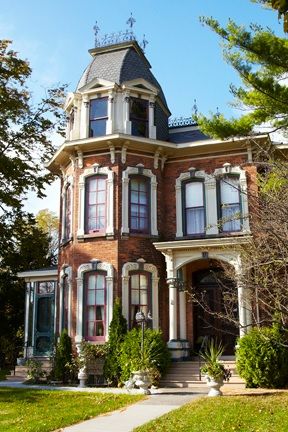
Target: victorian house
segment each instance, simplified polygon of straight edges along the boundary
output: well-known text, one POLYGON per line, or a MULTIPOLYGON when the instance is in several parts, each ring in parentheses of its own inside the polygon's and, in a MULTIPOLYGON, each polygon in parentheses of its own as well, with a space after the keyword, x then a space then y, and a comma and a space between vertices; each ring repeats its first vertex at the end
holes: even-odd
MULTIPOLYGON (((130 329, 135 325, 135 314, 139 311, 152 315, 151 327, 161 329, 175 360, 187 358, 191 348, 195 350, 204 336, 218 336, 224 341, 228 353, 232 353, 239 330, 226 331, 226 324, 207 314, 189 300, 189 286, 204 293, 212 309, 221 308, 222 296, 218 277, 222 262, 234 269, 233 289, 238 293, 238 310, 241 334, 251 325, 251 305, 241 281, 241 260, 237 246, 245 243, 251 234, 249 223, 249 194, 256 184, 256 173, 250 141, 244 137, 236 140, 215 140, 204 135, 192 120, 169 122, 170 112, 163 90, 151 71, 151 65, 135 39, 116 43, 103 44, 89 51, 92 59, 80 79, 75 92, 68 94, 64 109, 68 117, 66 138, 49 163, 48 170, 61 177, 61 229, 58 268, 24 272, 19 275, 26 280, 25 348, 27 357, 50 355, 53 340, 65 327, 76 345, 85 340, 95 344, 107 342, 115 297, 120 297, 122 304, 122 310, 130 329)), ((254 140, 267 140, 266 136, 257 135, 254 140)))

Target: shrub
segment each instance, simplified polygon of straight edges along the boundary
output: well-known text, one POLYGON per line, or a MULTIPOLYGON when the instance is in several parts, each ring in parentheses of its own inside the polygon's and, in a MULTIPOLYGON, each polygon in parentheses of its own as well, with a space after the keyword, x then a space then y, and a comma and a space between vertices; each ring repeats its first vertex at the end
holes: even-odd
POLYGON ((67 383, 72 378, 71 376, 72 352, 72 344, 71 339, 68 334, 65 328, 60 335, 60 339, 56 346, 56 351, 54 361, 54 365, 53 369, 52 374, 56 380, 62 381, 63 383, 67 383))
POLYGON ((246 387, 283 388, 288 384, 288 356, 287 341, 284 333, 275 327, 270 328, 257 328, 253 329, 246 335, 239 339, 239 346, 236 353, 237 367, 238 373, 246 382, 246 387))
POLYGON ((141 346, 142 334, 141 329, 135 328, 129 332, 128 332, 122 344, 121 349, 120 361, 121 369, 121 381, 124 382, 129 379, 133 371, 142 370, 148 370, 150 374, 153 384, 158 384, 161 377, 166 371, 170 363, 170 353, 163 339, 161 331, 146 329, 144 335, 144 346, 143 355, 141 355, 141 346))
POLYGON ((43 371, 41 361, 36 360, 32 359, 30 359, 26 362, 27 372, 27 379, 31 384, 35 384, 39 383, 42 379, 46 378, 47 375, 45 371, 43 371))
POLYGON ((122 312, 121 304, 119 299, 116 299, 114 304, 112 320, 109 327, 109 334, 108 349, 107 354, 105 359, 104 370, 104 375, 107 381, 116 387, 119 383, 121 372, 121 367, 119 361, 121 343, 122 343, 127 332, 127 320, 123 317, 122 312))

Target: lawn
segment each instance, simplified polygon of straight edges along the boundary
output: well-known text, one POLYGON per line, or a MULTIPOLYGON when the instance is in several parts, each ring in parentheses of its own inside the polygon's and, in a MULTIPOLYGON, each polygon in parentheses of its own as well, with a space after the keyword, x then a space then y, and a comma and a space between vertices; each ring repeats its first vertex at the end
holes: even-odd
POLYGON ((28 389, 14 389, 5 387, 0 389, 0 431, 10 432, 14 431, 29 432, 49 432, 96 416, 100 414, 109 412, 129 405, 143 399, 143 396, 122 395, 86 392, 55 391, 28 389))
POLYGON ((241 396, 226 396, 215 398, 202 398, 188 404, 164 416, 136 429, 135 432, 173 432, 258 432, 288 432, 288 393, 278 393, 276 394, 241 396))

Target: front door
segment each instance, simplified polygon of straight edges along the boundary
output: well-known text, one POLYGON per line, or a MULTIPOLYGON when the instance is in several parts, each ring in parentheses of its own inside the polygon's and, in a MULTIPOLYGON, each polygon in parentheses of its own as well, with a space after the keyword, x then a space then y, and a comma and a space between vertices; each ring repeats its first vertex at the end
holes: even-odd
POLYGON ((236 339, 239 334, 238 327, 225 318, 228 313, 232 319, 231 313, 236 318, 238 313, 236 289, 231 280, 229 282, 224 276, 222 271, 218 269, 196 271, 193 275, 193 285, 195 295, 199 301, 199 304, 195 303, 193 307, 194 325, 194 340, 195 350, 200 349, 203 339, 212 338, 223 343, 224 347, 224 354, 229 355, 234 354, 236 339), (229 309, 226 302, 225 304, 224 299, 228 293, 229 299, 229 309), (234 299, 234 303, 231 307, 231 299, 234 299))
POLYGON ((55 285, 55 281, 47 281, 43 282, 37 282, 37 290, 35 298, 35 316, 34 339, 34 355, 39 356, 46 356, 51 355, 53 349, 54 337, 54 305, 55 285))

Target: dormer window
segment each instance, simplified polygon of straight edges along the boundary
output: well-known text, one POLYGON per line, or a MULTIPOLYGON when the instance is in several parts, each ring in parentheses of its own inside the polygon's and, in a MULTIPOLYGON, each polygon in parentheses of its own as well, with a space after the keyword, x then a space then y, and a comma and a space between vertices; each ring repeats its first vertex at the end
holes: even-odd
POLYGON ((108 117, 108 97, 99 98, 90 100, 89 124, 89 137, 95 137, 102 136, 106 135, 106 124, 108 117))
POLYGON ((131 132, 132 135, 136 136, 149 137, 149 117, 148 100, 130 97, 130 110, 131 132))

